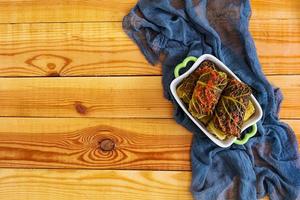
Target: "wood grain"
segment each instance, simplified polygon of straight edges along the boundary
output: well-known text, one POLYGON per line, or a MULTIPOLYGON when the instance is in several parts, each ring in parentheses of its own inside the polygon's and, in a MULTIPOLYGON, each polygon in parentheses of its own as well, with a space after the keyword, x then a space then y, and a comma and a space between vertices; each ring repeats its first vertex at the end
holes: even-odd
POLYGON ((134 117, 163 118, 172 116, 172 106, 163 96, 160 77, 103 77, 99 78, 50 78, 46 79, 42 78, 6 78, 0 79, 0 94, 1 116, 33 116, 56 117, 126 117, 134 117))
MULTIPOLYGON (((190 186, 191 172, 163 171, 136 171, 128 170, 124 171, 112 170, 53 170, 41 169, 37 170, 31 169, 1 169, 0 174, 0 199, 19 200, 19 199, 42 200, 67 200, 71 199, 82 200, 113 200, 117 199, 128 200, 151 200, 155 197, 155 200, 192 200, 192 196, 189 190, 190 186), (18 188, 16 192, 15 188, 18 188)), ((261 200, 267 200, 270 199, 266 197, 261 200)))
MULTIPOLYGON (((121 1, 113 0, 109 1, 103 0, 67 0, 63 1, 57 0, 53 0, 49 1, 45 0, 0 0, 0 23, 4 23, 45 22, 71 22, 94 21, 121 21, 122 19, 129 11, 136 4, 137 0, 131 0, 121 1)), ((271 15, 273 19, 287 19, 300 18, 299 14, 300 4, 297 0, 286 1, 276 0, 252 0, 251 4, 253 12, 252 17, 254 19, 269 19, 271 15)))
POLYGON ((72 170, 16 169, 0 169, 0 198, 12 200, 28 199, 33 200, 67 200, 71 199, 82 200, 113 200, 117 199, 128 200, 193 200, 189 189, 191 176, 189 172, 155 171, 127 171, 83 170, 72 170))
POLYGON ((300 65, 300 20, 272 20, 264 20, 250 21, 250 31, 254 39, 257 50, 257 53, 264 72, 267 74, 299 74, 300 70, 298 66, 300 65))
POLYGON ((68 22, 99 21, 121 21, 122 19, 136 3, 136 0, 130 0, 122 1, 112 0, 108 1, 104 0, 66 0, 62 1, 58 0, 53 0, 49 1, 45 0, 0 0, 0 23, 25 23, 48 22, 68 22))
POLYGON ((176 124, 175 120, 167 119, 98 119, 68 118, 64 119, 60 118, 0 118, 0 160, 0 167, 20 168, 81 168, 114 169, 140 169, 163 170, 187 170, 190 168, 189 157, 189 150, 191 139, 191 135, 186 129, 176 124), (109 140, 114 144, 112 149, 102 149, 102 142, 109 140))
MULTIPOLYGON (((170 170, 185 171, 190 170, 190 149, 192 134, 171 119, 100 119, 66 118, 0 118, 0 167, 19 168, 60 168, 93 169, 119 169, 170 170), (102 149, 102 141, 110 140, 114 143, 112 150, 102 149)), ((298 142, 300 141, 300 120, 285 120, 295 131, 298 142)))
MULTIPOLYGON (((121 75, 161 75, 161 66, 151 66, 140 52, 137 47, 127 36, 123 31, 120 22, 114 22, 104 23, 52 23, 18 24, 0 24, 0 76, 86 76, 121 75)), ((257 20, 251 21, 251 31, 256 43, 259 57, 262 64, 263 70, 266 74, 300 74, 300 54, 300 25, 298 20, 257 20)))
MULTIPOLYGON (((46 199, 79 199, 102 199, 106 200, 117 199, 142 199, 183 200, 192 199, 189 189, 191 176, 190 171, 189 151, 191 140, 191 134, 172 120, 172 106, 162 97, 161 80, 161 67, 150 67, 137 48, 121 30, 121 20, 135 4, 136 0, 121 1, 89 0, 62 1, 56 0, 0 0, 0 76, 99 76, 156 75, 147 77, 57 78, 0 78, 0 96, 1 114, 0 125, 0 199, 46 199), (112 170, 93 170, 96 169, 128 169, 124 171, 112 170), (146 170, 181 170, 179 171, 144 171, 146 170), (28 118, 33 116, 40 117, 60 117, 58 118, 28 118), (2 167, 21 168, 27 169, 6 169, 2 167), (59 169, 40 169, 42 168, 61 168, 59 169), (25 118, 8 116, 24 116, 25 118), (79 168, 88 170, 74 170, 79 168), (123 117, 128 119, 117 119, 123 117)), ((260 0, 251 1, 253 13, 250 24, 264 72, 275 75, 267 77, 276 85, 282 87, 285 98, 281 112, 281 117, 294 128, 299 143, 300 133, 300 109, 298 100, 300 92, 300 75, 276 76, 287 74, 300 74, 299 35, 300 1, 260 0)))
POLYGON ((150 66, 140 52, 137 47, 125 34, 121 27, 121 22, 115 23, 55 23, 33 24, 0 24, 0 58, 2 62, 0 64, 0 72, 1 76, 88 76, 111 75, 156 75, 161 74, 161 68, 150 66))
POLYGON ((300 94, 300 89, 299 91, 300 85, 300 76, 296 76, 290 75, 288 76, 270 76, 269 78, 270 82, 281 89, 283 94, 283 101, 281 105, 281 109, 280 116, 282 118, 299 118, 300 116, 300 105, 299 100, 296 99, 299 98, 300 94))
MULTIPOLYGON (((0 116, 23 116, 46 117, 76 117, 129 118, 172 118, 172 106, 163 96, 161 81, 161 77, 157 76, 141 76, 139 77, 112 77, 90 78, 50 78, 46 79, 42 78, 4 78, 0 79, 0 99, 1 111, 0 116)), ((282 89, 285 99, 283 102, 280 114, 281 118, 300 118, 299 96, 300 92, 300 75, 289 76, 270 76, 268 77, 271 82, 282 89)))

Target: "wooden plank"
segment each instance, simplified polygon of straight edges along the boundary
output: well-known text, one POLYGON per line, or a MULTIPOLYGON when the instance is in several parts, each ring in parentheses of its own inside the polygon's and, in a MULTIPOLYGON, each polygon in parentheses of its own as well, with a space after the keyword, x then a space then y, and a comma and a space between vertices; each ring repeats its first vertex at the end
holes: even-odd
MULTIPOLYGON (((52 168, 109 169, 172 170, 176 170, 185 171, 190 170, 190 149, 192 134, 171 119, 115 119, 59 118, 0 118, 0 167, 19 168, 52 168)), ((298 142, 300 142, 300 120, 285 120, 295 131, 298 142)))
POLYGON ((268 77, 270 82, 274 84, 276 86, 280 88, 283 94, 283 101, 281 106, 280 117, 283 118, 299 118, 300 116, 300 107, 299 100, 296 100, 299 98, 300 94, 300 76, 296 76, 290 75, 288 76, 272 76, 268 77))
POLYGON ((252 12, 251 19, 270 19, 270 15, 274 19, 299 19, 300 17, 299 12, 300 6, 300 2, 296 0, 288 0, 284 1, 276 0, 251 0, 250 3, 252 12))
MULTIPOLYGON (((26 24, 0 24, 0 76, 92 76, 115 75, 161 75, 161 66, 152 67, 140 52, 137 47, 127 36, 123 31, 120 22, 112 22, 106 23, 48 23, 26 24)), ((291 20, 257 20, 251 21, 251 32, 256 43, 259 57, 262 64, 263 70, 266 74, 300 74, 300 54, 300 27, 299 20, 291 20)))
POLYGON ((157 75, 161 74, 161 68, 150 66, 140 52, 137 47, 125 34, 122 29, 120 21, 116 23, 55 23, 33 24, 4 24, 0 25, 0 72, 1 76, 88 76, 111 75, 157 75))
MULTIPOLYGON (((0 79, 0 99, 1 111, 0 116, 8 116, 63 117, 84 117, 135 118, 172 118, 172 106, 163 96, 161 81, 161 77, 157 76, 147 76, 145 77, 112 77, 90 78, 50 78, 46 79, 42 78, 4 78, 0 79)), ((282 89, 285 99, 283 102, 280 116, 283 118, 300 118, 300 109, 298 99, 300 92, 300 75, 290 76, 268 76, 270 81, 282 89)))
POLYGON ((300 62, 300 19, 292 20, 275 20, 264 20, 250 21, 250 31, 254 39, 257 50, 257 54, 262 65, 263 70, 265 74, 299 74, 300 72, 299 66, 300 62))
MULTIPOLYGON (((95 170, 58 170, 38 169, 1 169, 0 176, 0 199, 19 200, 19 199, 42 200, 67 200, 71 199, 82 200, 110 200, 115 199, 130 200, 150 200, 154 199, 159 200, 193 200, 190 191, 191 172, 165 171, 115 171, 103 170, 99 171, 95 170)), ((270 198, 266 197, 261 200, 267 200, 270 198)))
POLYGON ((1 116, 34 116, 57 117, 118 117, 122 118, 135 117, 164 118, 172 116, 172 106, 163 96, 160 77, 152 77, 112 77, 90 78, 52 78, 48 79, 40 78, 4 78, 0 79, 0 104, 2 108, 1 116))
POLYGON ((1 169, 0 174, 0 199, 19 200, 19 199, 42 200, 67 200, 71 199, 82 200, 110 200, 114 199, 131 200, 150 200, 154 199, 161 200, 193 200, 189 190, 191 174, 187 172, 165 171, 127 171, 83 170, 72 170, 20 169, 1 169))
POLYGON ((67 0, 63 1, 57 0, 53 0, 49 1, 45 0, 0 0, 0 23, 13 23, 52 22, 68 22, 97 21, 121 21, 122 19, 136 3, 136 0, 130 0, 122 1, 112 0, 108 1, 104 0, 67 0))
POLYGON ((190 166, 189 159, 189 150, 191 139, 191 135, 186 129, 176 124, 175 120, 167 119, 95 119, 73 118, 0 118, 0 160, 0 167, 19 168, 71 168, 124 169, 180 170, 189 170, 190 166))
MULTIPOLYGON (((0 23, 46 22, 71 22, 78 21, 76 22, 89 21, 121 21, 122 19, 136 3, 136 0, 119 1, 113 0, 109 1, 101 0, 78 0, 74 1, 68 0, 63 1, 55 0, 48 1, 44 0, 0 0, 0 23)), ((251 2, 253 13, 251 18, 258 19, 267 19, 271 17, 278 19, 286 19, 299 18, 299 13, 300 5, 299 1, 295 0, 282 1, 280 0, 253 0, 251 2)))

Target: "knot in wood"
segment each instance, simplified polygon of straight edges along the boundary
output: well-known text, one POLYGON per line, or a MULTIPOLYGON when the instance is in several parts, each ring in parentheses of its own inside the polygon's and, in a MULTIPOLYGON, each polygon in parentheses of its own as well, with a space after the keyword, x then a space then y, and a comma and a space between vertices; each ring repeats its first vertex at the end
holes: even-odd
POLYGON ((88 112, 87 111, 88 108, 81 103, 83 102, 77 101, 76 101, 74 105, 77 112, 78 113, 82 115, 84 115, 88 112))
POLYGON ((104 140, 100 141, 100 149, 103 151, 112 151, 114 149, 115 145, 115 143, 110 139, 102 139, 104 140))

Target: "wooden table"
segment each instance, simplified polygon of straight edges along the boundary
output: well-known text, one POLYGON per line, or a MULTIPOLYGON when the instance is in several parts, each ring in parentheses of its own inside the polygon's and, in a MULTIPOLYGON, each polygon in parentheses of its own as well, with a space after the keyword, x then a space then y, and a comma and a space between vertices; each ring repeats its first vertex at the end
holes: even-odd
MULTIPOLYGON (((172 117, 172 105, 162 97, 161 74, 160 66, 153 67, 148 64, 136 46, 123 32, 121 26, 122 17, 135 5, 136 0, 119 1, 91 0, 0 0, 0 103, 1 107, 0 120, 0 199, 56 200, 63 199, 89 200, 136 199, 188 200, 192 198, 189 189, 191 173, 189 155, 191 134, 175 123, 172 117)), ((252 0, 251 32, 255 40, 260 60, 264 71, 270 81, 281 88, 285 98, 281 107, 280 117, 294 128, 299 142, 300 123, 300 0, 252 0)))

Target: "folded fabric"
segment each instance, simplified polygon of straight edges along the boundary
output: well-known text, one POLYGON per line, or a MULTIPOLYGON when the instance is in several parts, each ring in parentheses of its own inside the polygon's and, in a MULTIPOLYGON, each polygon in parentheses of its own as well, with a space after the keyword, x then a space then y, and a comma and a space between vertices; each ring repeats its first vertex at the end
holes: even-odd
POLYGON ((291 200, 299 198, 300 184, 300 159, 297 141, 294 133, 288 125, 279 121, 278 116, 279 107, 282 97, 280 90, 271 86, 262 72, 253 40, 248 30, 248 23, 251 13, 249 0, 140 0, 128 15, 124 18, 123 25, 124 30, 138 45, 148 61, 153 64, 161 62, 163 66, 163 85, 165 97, 174 104, 174 119, 193 133, 193 140, 191 152, 192 172, 192 179, 191 190, 195 199, 213 200, 220 199, 247 199, 251 200, 261 198, 267 194, 273 199, 291 200), (217 146, 206 137, 180 109, 171 95, 169 85, 174 78, 173 71, 175 66, 187 56, 199 56, 205 53, 213 54, 226 64, 240 79, 251 87, 255 96, 262 107, 264 115, 258 124, 258 134, 243 146, 233 145, 228 148, 222 148, 217 146))

